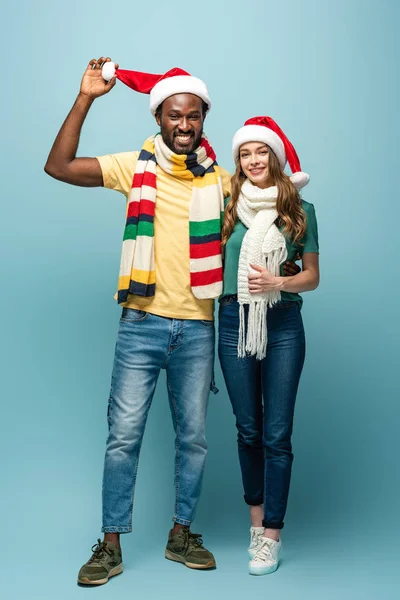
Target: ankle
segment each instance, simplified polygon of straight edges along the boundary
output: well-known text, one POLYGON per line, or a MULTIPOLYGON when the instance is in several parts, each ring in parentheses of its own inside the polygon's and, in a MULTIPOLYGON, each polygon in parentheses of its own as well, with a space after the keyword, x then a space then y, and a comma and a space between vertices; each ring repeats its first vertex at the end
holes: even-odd
POLYGON ((256 505, 254 506, 250 506, 250 514, 251 526, 254 527, 262 527, 262 522, 264 518, 264 509, 263 505, 256 505))
POLYGON ((281 541, 280 540, 280 529, 274 529, 266 528, 264 531, 264 537, 271 539, 277 542, 281 541))
POLYGON ((105 533, 104 536, 104 541, 106 542, 110 542, 120 549, 121 548, 120 543, 120 534, 118 533, 105 533))
POLYGON ((175 535, 176 534, 183 529, 189 529, 189 527, 178 523, 174 523, 174 525, 170 533, 171 535, 175 535))

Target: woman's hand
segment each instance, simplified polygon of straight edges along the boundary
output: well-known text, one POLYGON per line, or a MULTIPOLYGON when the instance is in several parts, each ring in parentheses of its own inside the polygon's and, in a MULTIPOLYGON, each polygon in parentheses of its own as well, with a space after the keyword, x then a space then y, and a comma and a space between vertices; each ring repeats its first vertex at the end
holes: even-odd
POLYGON ((282 286, 282 277, 276 277, 267 269, 254 264, 250 264, 250 266, 255 272, 249 274, 248 277, 249 292, 253 294, 265 293, 267 292, 280 290, 282 286))
POLYGON ((253 294, 275 291, 294 293, 299 293, 314 290, 319 286, 319 255, 315 252, 311 252, 303 254, 302 261, 302 271, 297 274, 290 276, 274 276, 268 269, 252 264, 249 266, 255 271, 248 275, 249 292, 253 294))

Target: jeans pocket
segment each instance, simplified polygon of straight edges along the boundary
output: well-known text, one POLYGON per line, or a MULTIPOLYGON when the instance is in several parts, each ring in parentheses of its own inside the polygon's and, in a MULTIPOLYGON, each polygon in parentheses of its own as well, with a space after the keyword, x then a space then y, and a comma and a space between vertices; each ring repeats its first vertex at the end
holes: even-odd
POLYGON ((201 323, 206 326, 213 327, 214 325, 214 320, 201 320, 201 323))
POLYGON ((231 295, 227 295, 229 296, 225 296, 219 299, 219 303, 220 307, 226 306, 230 304, 235 300, 235 296, 231 295))
POLYGON ((146 311, 135 309, 127 308, 123 308, 121 317, 121 321, 128 322, 136 322, 143 321, 147 318, 148 314, 146 311))
POLYGON ((274 307, 272 308, 293 308, 296 306, 298 306, 298 302, 296 301, 281 301, 272 306, 274 307))

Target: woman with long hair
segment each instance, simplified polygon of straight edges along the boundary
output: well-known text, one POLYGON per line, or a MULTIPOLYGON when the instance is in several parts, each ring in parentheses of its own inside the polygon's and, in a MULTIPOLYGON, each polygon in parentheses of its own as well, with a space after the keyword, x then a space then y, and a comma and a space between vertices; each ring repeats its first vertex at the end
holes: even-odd
POLYGON ((226 207, 222 235, 224 254, 224 287, 219 310, 219 358, 235 416, 238 433, 238 447, 245 502, 249 505, 251 524, 249 554, 249 574, 261 575, 273 572, 278 568, 281 545, 280 533, 283 528, 288 496, 293 456, 291 442, 295 401, 305 355, 305 339, 301 313, 302 299, 299 293, 315 289, 319 284, 318 239, 317 224, 313 205, 300 199, 298 190, 309 182, 308 174, 302 172, 295 149, 275 122, 269 117, 256 117, 247 121, 233 138, 233 154, 237 169, 232 178, 232 195, 226 207), (284 276, 283 265, 288 261, 294 261, 299 254, 302 260, 302 272, 292 276, 284 276), (287 161, 293 173, 290 178, 284 170, 287 161))

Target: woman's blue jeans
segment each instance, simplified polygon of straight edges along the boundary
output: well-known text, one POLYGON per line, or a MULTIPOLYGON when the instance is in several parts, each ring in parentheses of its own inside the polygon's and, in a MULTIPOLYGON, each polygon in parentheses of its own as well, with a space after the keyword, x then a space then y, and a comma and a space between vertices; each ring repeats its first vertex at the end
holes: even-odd
POLYGON ((235 296, 228 296, 221 299, 219 313, 219 358, 235 416, 238 433, 238 447, 245 501, 249 505, 264 505, 263 527, 278 529, 283 528, 289 490, 293 457, 291 439, 296 396, 305 356, 305 335, 299 305, 295 302, 280 302, 267 312, 268 341, 266 357, 260 361, 253 356, 238 358, 237 352, 239 323, 239 305, 235 296))

